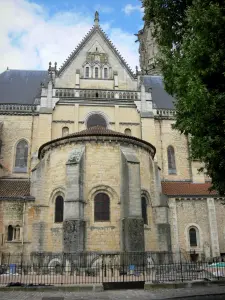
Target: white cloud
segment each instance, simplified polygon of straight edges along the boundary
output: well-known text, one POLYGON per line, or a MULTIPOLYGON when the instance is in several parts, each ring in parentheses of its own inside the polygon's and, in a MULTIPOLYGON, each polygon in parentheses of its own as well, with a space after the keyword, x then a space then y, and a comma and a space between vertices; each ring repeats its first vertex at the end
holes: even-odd
POLYGON ((136 5, 128 4, 124 7, 123 12, 124 10, 125 14, 129 15, 135 11, 139 11, 139 12, 143 13, 144 9, 139 5, 136 5))
POLYGON ((114 8, 109 6, 105 6, 101 4, 97 4, 95 7, 95 10, 102 13, 109 14, 113 12, 114 10, 114 8))
MULTIPOLYGON (((4 71, 8 66, 11 69, 40 69, 47 70, 49 61, 57 61, 59 67, 63 62, 83 38, 93 25, 93 16, 84 15, 76 11, 64 11, 50 16, 47 11, 46 7, 41 6, 26 0, 0 0, 1 4, 0 17, 0 72, 4 71)), ((126 32, 121 29, 112 28, 110 23, 102 24, 103 29, 107 31, 110 38, 133 69, 138 63, 138 45, 134 43, 135 39, 134 35, 126 32)))

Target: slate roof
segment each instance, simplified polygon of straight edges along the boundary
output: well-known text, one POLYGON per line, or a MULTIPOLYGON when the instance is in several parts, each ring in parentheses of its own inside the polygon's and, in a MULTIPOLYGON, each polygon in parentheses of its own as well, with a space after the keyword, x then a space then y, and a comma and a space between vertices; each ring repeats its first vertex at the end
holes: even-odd
POLYGON ((17 199, 21 198, 21 199, 25 197, 32 198, 34 198, 30 196, 30 182, 27 180, 21 180, 5 179, 1 179, 0 182, 0 200, 1 198, 10 199, 17 199))
POLYGON ((219 194, 215 191, 209 191, 210 186, 211 188, 211 183, 201 183, 181 182, 177 182, 173 181, 175 182, 162 182, 162 191, 165 195, 170 196, 214 196, 219 194))
POLYGON ((175 109, 173 102, 176 100, 166 92, 164 86, 163 82, 163 78, 160 76, 159 76, 146 75, 141 78, 146 89, 147 92, 150 88, 151 90, 153 103, 156 105, 156 108, 173 109, 175 109))
POLYGON ((41 82, 46 83, 48 79, 48 71, 28 70, 7 70, 0 74, 0 103, 13 104, 34 104, 35 98, 40 95, 40 90, 41 92, 40 86, 41 82))

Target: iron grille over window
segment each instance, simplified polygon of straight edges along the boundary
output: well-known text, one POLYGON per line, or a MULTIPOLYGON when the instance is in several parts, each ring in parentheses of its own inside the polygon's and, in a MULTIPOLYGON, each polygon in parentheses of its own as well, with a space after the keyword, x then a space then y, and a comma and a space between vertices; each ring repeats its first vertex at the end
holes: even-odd
POLYGON ((87 128, 90 128, 96 126, 107 127, 107 125, 106 121, 104 117, 98 114, 94 114, 90 116, 87 121, 87 128))
POLYGON ((196 230, 195 228, 191 228, 189 231, 190 246, 192 247, 197 246, 197 235, 196 230))
POLYGON ((25 140, 21 140, 17 145, 16 149, 15 166, 15 171, 18 172, 27 172, 27 168, 28 152, 28 144, 25 140))
POLYGON ((109 221, 110 219, 110 200, 107 194, 103 193, 99 193, 95 196, 94 201, 94 217, 95 221, 109 221))
POLYGON ((57 196, 56 200, 55 201, 55 223, 59 223, 63 222, 63 218, 64 204, 64 200, 62 196, 57 196))
POLYGON ((167 149, 168 161, 168 173, 171 174, 176 174, 176 169, 175 154, 174 148, 171 146, 170 145, 167 149))
POLYGON ((142 217, 144 221, 144 224, 148 224, 147 208, 147 199, 145 197, 141 197, 142 214, 142 217))
POLYGON ((85 72, 85 77, 88 78, 89 78, 89 67, 86 67, 85 72))
POLYGON ((99 72, 98 67, 95 67, 95 78, 98 78, 99 76, 99 72))
POLYGON ((106 68, 104 68, 104 78, 107 79, 108 77, 108 69, 106 68))

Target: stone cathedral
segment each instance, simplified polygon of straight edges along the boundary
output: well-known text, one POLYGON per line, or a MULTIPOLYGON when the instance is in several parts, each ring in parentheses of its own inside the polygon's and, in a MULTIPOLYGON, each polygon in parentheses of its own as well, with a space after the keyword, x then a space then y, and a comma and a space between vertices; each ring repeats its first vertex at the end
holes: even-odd
POLYGON ((150 28, 145 26, 138 34, 141 71, 133 72, 119 52, 100 27, 98 13, 96 12, 93 27, 60 68, 54 62, 49 64, 48 70, 22 70, 8 69, 0 74, 0 253, 18 253, 29 254, 35 252, 65 253, 88 251, 116 252, 121 251, 181 251, 187 257, 194 259, 219 256, 225 254, 225 208, 216 191, 209 193, 210 179, 197 171, 201 165, 198 161, 189 161, 188 138, 171 128, 176 116, 173 99, 164 89, 162 77, 155 66, 156 45, 152 37, 150 28))

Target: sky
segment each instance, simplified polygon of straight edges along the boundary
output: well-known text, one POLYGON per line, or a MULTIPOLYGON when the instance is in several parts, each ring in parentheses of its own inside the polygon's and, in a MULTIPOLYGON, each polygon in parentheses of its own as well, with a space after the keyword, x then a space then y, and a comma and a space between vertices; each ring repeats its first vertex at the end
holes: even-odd
POLYGON ((134 71, 136 65, 139 65, 138 48, 137 37, 133 35, 138 32, 143 26, 143 13, 140 0, 31 0, 0 0, 0 73, 6 70, 7 68, 12 69, 47 70, 49 61, 57 62, 59 68, 91 28, 94 22, 94 13, 98 9, 100 17, 100 25, 134 71))

